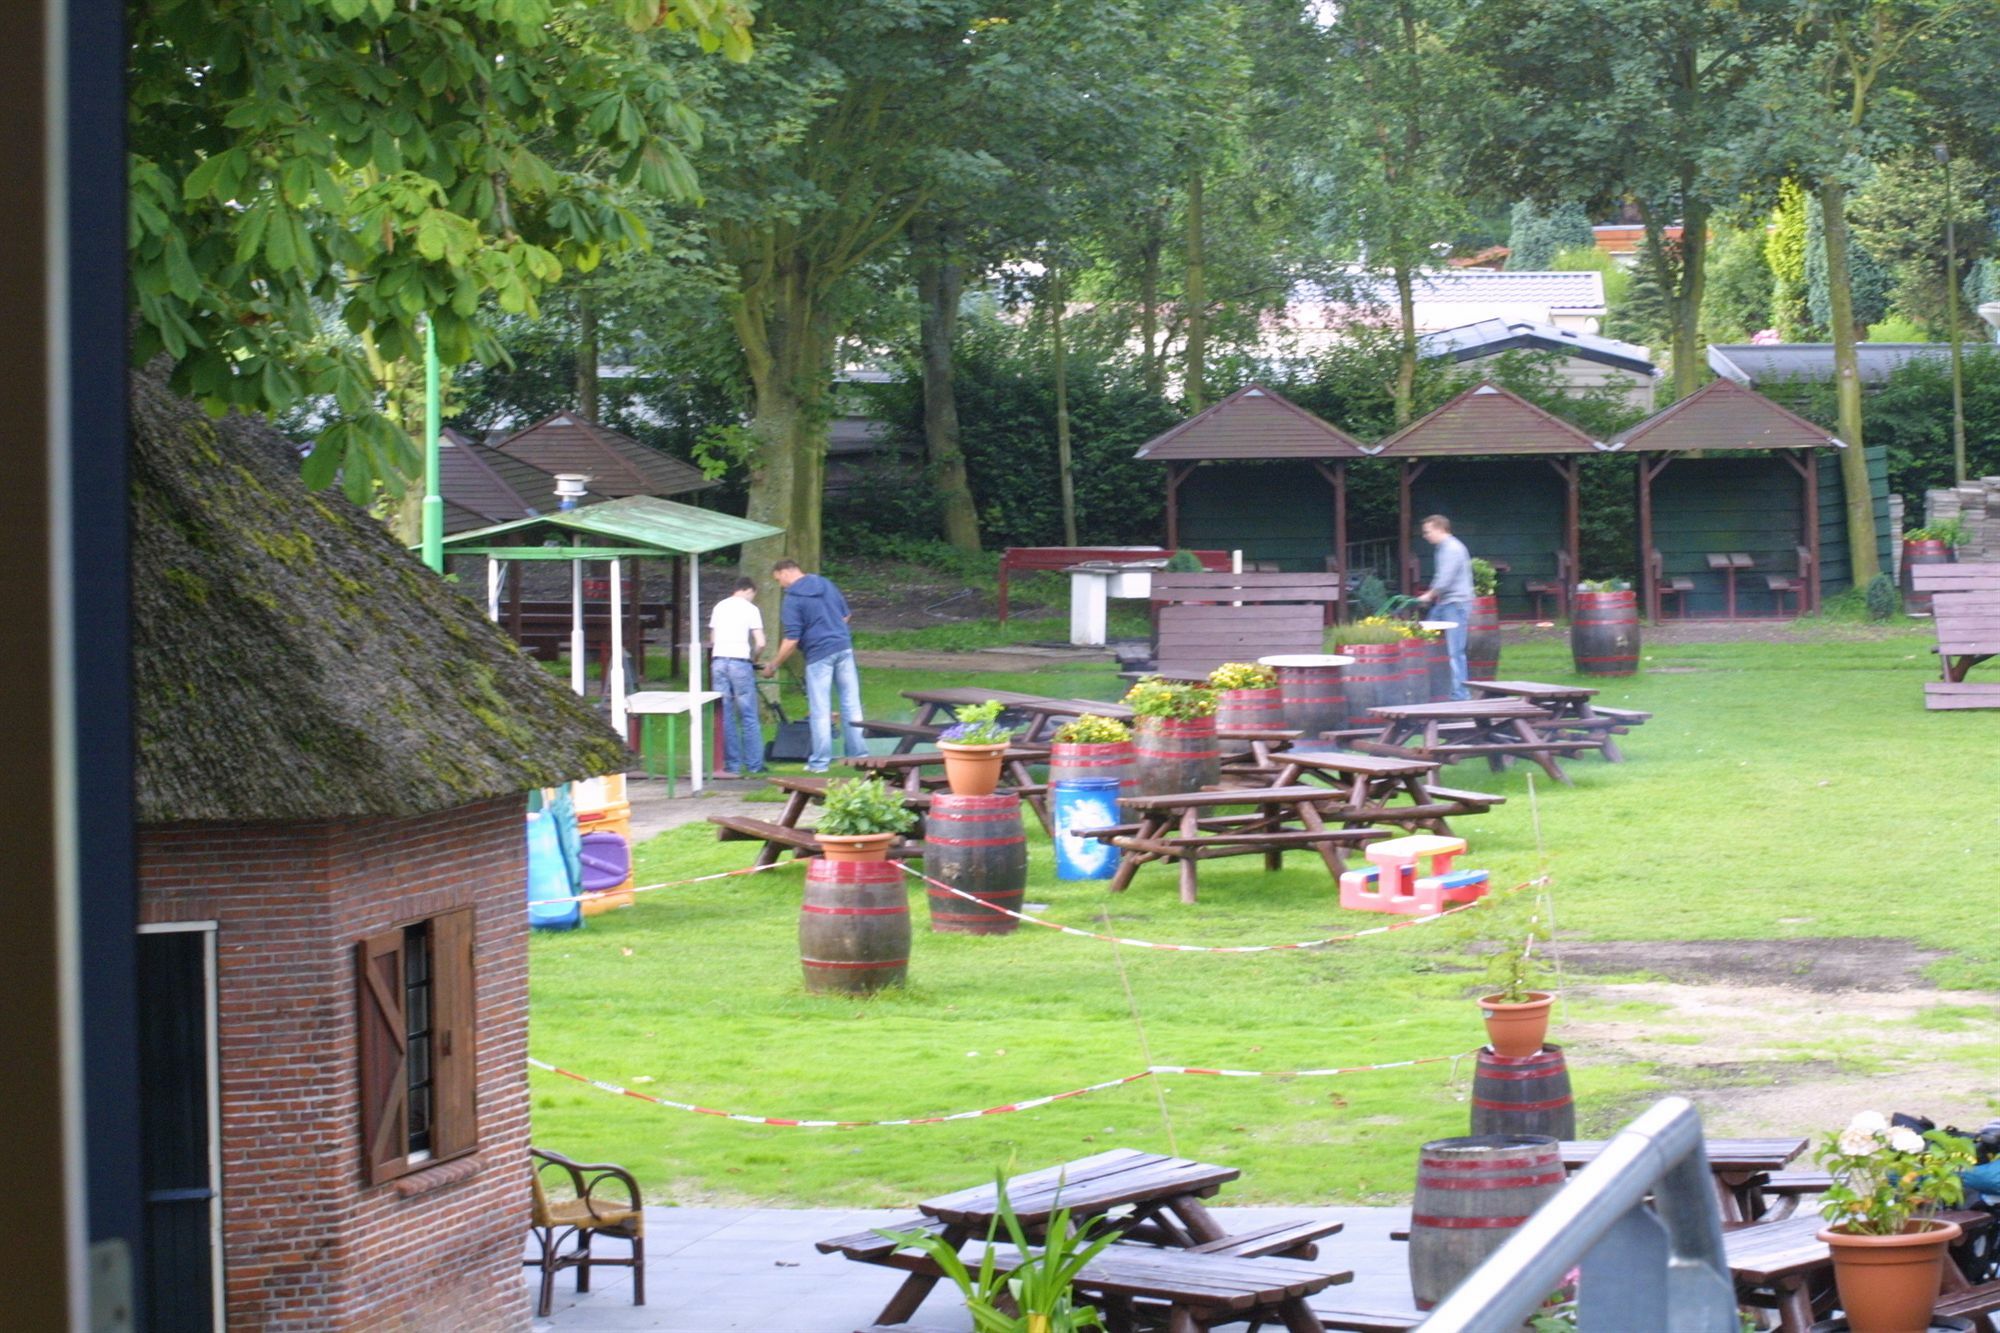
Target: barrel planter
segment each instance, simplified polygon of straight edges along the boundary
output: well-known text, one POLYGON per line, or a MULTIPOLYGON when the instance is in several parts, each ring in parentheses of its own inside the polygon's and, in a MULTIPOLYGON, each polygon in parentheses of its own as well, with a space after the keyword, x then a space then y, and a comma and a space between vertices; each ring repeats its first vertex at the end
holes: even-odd
POLYGON ((1403 703, 1414 704, 1429 702, 1431 642, 1419 636, 1413 636, 1401 642, 1401 686, 1403 703))
POLYGON ((1562 1048, 1551 1043, 1535 1054, 1518 1058, 1499 1055, 1484 1047, 1477 1056, 1472 1095, 1470 1126, 1473 1135, 1544 1135, 1566 1140, 1576 1138, 1576 1114, 1570 1078, 1562 1048))
POLYGON ((841 862, 818 858, 809 861, 798 933, 805 988, 815 993, 864 994, 905 982, 912 936, 904 871, 898 863, 887 861, 841 862))
POLYGON ((978 898, 976 903, 932 884, 927 886, 933 933, 1006 934, 1018 928, 1018 918, 982 905, 988 903, 1015 913, 1022 911, 1028 860, 1018 795, 961 796, 950 793, 936 793, 927 814, 923 869, 928 878, 978 898))
POLYGON ((1277 674, 1283 728, 1299 731, 1305 741, 1316 739, 1324 732, 1340 729, 1348 725, 1344 676, 1354 660, 1351 656, 1328 654, 1272 655, 1259 659, 1259 664, 1272 667, 1277 674))
POLYGON ((1134 751, 1139 795, 1158 795, 1199 791, 1220 781, 1220 754, 1214 718, 1178 719, 1143 716, 1134 719, 1134 751))
POLYGON ((1625 676, 1635 673, 1641 645, 1636 596, 1631 590, 1606 592, 1580 592, 1575 595, 1570 634, 1575 669, 1580 675, 1625 676))
POLYGON ((1940 540, 1905 540, 1902 545, 1902 556, 1899 579, 1906 614, 1929 615, 1932 610, 1932 594, 1914 590, 1913 566, 1955 563, 1955 555, 1952 548, 1940 540))
POLYGON ((1371 716, 1370 709, 1403 704, 1403 651, 1400 642, 1384 644, 1341 644, 1341 652, 1354 659, 1343 676, 1346 713, 1344 725, 1350 728, 1380 726, 1382 719, 1371 716))
POLYGON ((1278 687, 1218 690, 1215 718, 1216 726, 1223 730, 1276 730, 1284 727, 1281 691, 1278 687))
POLYGON ((1466 654, 1468 678, 1476 680, 1497 679, 1501 649, 1497 596, 1483 596, 1473 598, 1468 625, 1466 654))
POLYGON ((1095 838, 1081 837, 1073 830, 1103 828, 1122 822, 1119 809, 1121 784, 1113 778, 1051 780, 1049 791, 1051 834, 1058 880, 1070 881, 1114 878, 1120 856, 1118 848, 1095 838))
POLYGON ((1138 794, 1136 760, 1132 741, 1085 743, 1055 741, 1051 745, 1047 779, 1051 785, 1108 779, 1118 783, 1118 798, 1122 800, 1138 794))
POLYGON ((1413 1298, 1419 1309, 1433 1309, 1563 1185, 1564 1171, 1557 1139, 1534 1135, 1489 1135, 1438 1140, 1422 1145, 1410 1225, 1409 1260, 1413 1298))
POLYGON ((1452 622, 1438 621, 1422 621, 1422 628, 1435 631, 1435 637, 1426 640, 1428 649, 1427 666, 1428 674, 1427 687, 1428 701, 1437 702, 1449 701, 1452 697, 1451 664, 1447 634, 1452 622))

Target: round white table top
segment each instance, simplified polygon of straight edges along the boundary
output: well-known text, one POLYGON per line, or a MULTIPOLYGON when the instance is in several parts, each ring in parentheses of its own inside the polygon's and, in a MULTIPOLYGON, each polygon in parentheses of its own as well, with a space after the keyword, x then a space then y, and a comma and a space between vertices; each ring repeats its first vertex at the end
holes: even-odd
POLYGON ((1274 667, 1342 667, 1353 664, 1355 659, 1350 656, 1334 654, 1293 654, 1267 656, 1257 659, 1258 664, 1274 667))

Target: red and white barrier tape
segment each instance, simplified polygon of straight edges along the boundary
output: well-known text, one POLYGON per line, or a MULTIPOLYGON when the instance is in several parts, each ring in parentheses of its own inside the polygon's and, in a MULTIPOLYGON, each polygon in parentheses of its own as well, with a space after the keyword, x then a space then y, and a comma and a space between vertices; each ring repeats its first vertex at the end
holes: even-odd
POLYGON ((1508 896, 1542 882, 1537 879, 1528 880, 1502 891, 1425 916, 1403 918, 1378 926, 1307 941, 1262 945, 1212 946, 1156 942, 1107 934, 1050 921, 1006 908, 934 878, 903 863, 904 871, 932 888, 978 904, 992 912, 1065 934, 1144 949, 1174 952, 1241 954, 1312 949, 1424 925, 1476 907, 1488 900, 1508 896))
POLYGON ((974 1110, 884 1120, 833 1120, 762 1116, 730 1112, 652 1095, 581 1075, 531 1057, 526 1062, 536 1068, 610 1093, 659 1106, 748 1124, 794 1128, 849 1128, 918 1126, 968 1120, 1028 1110, 1157 1077, 1178 1075, 1232 1078, 1301 1078, 1332 1077, 1393 1070, 1449 1062, 1455 1065, 1474 1052, 1348 1067, 1285 1071, 1256 1071, 1158 1065, 1124 1076, 1054 1094, 974 1110))
POLYGON ((562 897, 554 897, 530 901, 530 906, 563 903, 577 903, 600 899, 610 893, 628 893, 635 894, 680 887, 744 876, 805 864, 804 860, 780 861, 761 866, 756 865, 674 881, 654 883, 622 890, 615 889, 562 897))

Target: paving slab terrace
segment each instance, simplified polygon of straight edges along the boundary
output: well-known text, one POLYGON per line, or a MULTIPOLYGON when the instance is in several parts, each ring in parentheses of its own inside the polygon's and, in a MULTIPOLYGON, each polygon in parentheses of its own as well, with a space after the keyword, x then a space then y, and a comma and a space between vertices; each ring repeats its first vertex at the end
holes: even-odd
MULTIPOLYGON (((813 1242, 907 1219, 914 1211, 867 1210, 668 1208, 646 1209, 647 1306, 633 1306, 630 1270, 596 1269, 589 1294, 576 1294, 574 1271, 559 1274, 551 1316, 533 1321, 535 1333, 622 1333, 631 1329, 670 1333, 851 1333, 868 1328, 903 1278, 902 1272, 819 1254, 813 1242)), ((1273 1222, 1309 1217, 1340 1220, 1345 1228, 1320 1242, 1319 1262, 1355 1271, 1354 1283, 1328 1289, 1315 1303, 1330 1306, 1346 1300, 1404 1302, 1409 1298, 1406 1243, 1389 1240, 1390 1231, 1408 1225, 1408 1209, 1298 1206, 1214 1208, 1215 1217, 1232 1233, 1273 1222)), ((918 1313, 920 1323, 956 1333, 971 1333, 972 1323, 956 1290, 943 1281, 918 1313)), ((539 1270, 523 1269, 532 1302, 538 1292, 539 1270)), ((625 1247, 609 1240, 600 1243, 600 1253, 622 1256, 625 1247)))

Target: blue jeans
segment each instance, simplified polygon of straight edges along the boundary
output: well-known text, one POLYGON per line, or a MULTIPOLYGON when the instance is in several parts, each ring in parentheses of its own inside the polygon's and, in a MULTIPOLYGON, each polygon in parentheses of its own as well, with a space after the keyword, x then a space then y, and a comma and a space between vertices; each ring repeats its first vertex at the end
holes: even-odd
POLYGON ((866 741, 858 724, 863 717, 857 667, 852 650, 844 650, 825 659, 807 662, 805 669, 805 687, 808 703, 811 750, 806 767, 810 772, 824 772, 832 761, 831 694, 837 686, 843 725, 843 749, 849 758, 868 754, 866 741))
POLYGON ((1470 609, 1470 604, 1463 602, 1453 602, 1436 605, 1431 618, 1449 623, 1444 633, 1450 663, 1452 700, 1465 700, 1470 697, 1467 686, 1468 672, 1466 655, 1470 609))
POLYGON ((724 768, 740 773, 760 772, 764 767, 764 751, 754 664, 746 659, 713 659, 711 665, 711 679, 714 689, 721 694, 721 722, 724 750, 724 768))

